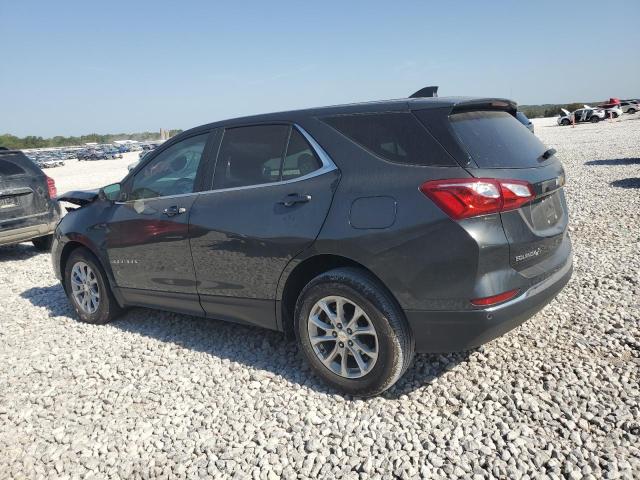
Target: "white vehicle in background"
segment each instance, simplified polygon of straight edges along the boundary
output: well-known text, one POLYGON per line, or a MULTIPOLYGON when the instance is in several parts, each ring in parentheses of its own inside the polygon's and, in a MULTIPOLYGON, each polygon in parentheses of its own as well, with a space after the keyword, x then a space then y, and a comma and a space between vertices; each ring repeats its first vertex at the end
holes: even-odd
POLYGON ((606 118, 616 118, 620 117, 623 113, 623 110, 619 104, 617 105, 606 105, 598 106, 604 110, 606 118))
POLYGON ((638 100, 631 99, 629 100, 622 100, 620 104, 621 110, 622 108, 623 113, 634 114, 639 111, 640 111, 640 104, 638 100))
POLYGON ((575 123, 583 123, 585 122, 596 123, 607 118, 604 110, 600 108, 595 108, 584 104, 584 108, 576 110, 572 113, 562 107, 563 115, 560 115, 557 120, 558 125, 565 126, 572 124, 572 118, 575 118, 575 123))

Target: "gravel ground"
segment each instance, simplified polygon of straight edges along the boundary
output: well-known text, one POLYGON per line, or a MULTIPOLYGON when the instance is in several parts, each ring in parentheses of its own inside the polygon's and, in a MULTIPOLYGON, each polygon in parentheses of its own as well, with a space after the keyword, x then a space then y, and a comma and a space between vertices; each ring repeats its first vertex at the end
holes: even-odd
MULTIPOLYGON (((639 478, 640 462, 640 115, 620 121, 558 128, 550 118, 534 122, 541 140, 558 149, 567 171, 572 236, 575 249, 575 275, 556 300, 520 328, 473 352, 442 356, 420 355, 402 380, 385 395, 367 400, 344 397, 326 389, 311 373, 292 342, 273 332, 145 309, 134 309, 108 327, 78 324, 52 271, 47 254, 38 254, 27 244, 0 249, 0 477, 110 477, 357 478, 494 477, 639 478)), ((93 172, 106 167, 113 179, 112 163, 91 162, 93 172)))

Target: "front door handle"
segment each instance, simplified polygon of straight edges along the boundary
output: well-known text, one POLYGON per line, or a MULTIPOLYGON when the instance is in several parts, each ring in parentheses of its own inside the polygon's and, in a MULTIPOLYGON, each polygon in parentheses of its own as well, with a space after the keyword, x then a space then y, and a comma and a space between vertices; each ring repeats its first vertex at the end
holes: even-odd
POLYGON ((181 214, 186 212, 186 208, 182 207, 180 207, 173 205, 175 206, 168 207, 163 210, 163 213, 167 216, 171 217, 176 215, 181 214))
POLYGON ((295 194, 290 194, 285 197, 280 203, 286 207, 290 207, 298 203, 305 203, 310 201, 312 197, 308 194, 301 194, 293 193, 295 194))

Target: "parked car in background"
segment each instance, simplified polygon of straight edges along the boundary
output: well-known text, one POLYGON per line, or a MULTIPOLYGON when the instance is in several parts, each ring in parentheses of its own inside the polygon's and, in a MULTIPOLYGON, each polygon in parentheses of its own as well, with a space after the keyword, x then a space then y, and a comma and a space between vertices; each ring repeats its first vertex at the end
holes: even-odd
POLYGON ((71 192, 60 197, 81 207, 65 215, 56 230, 52 255, 56 273, 81 321, 99 324, 115 319, 124 307, 138 305, 251 324, 283 331, 298 338, 300 348, 316 373, 331 385, 354 395, 374 395, 392 386, 411 364, 414 352, 441 352, 467 350, 487 342, 523 323, 553 299, 571 277, 572 265, 563 167, 554 154, 517 122, 515 103, 502 99, 440 98, 408 99, 328 107, 234 119, 201 126, 175 136, 147 156, 122 181, 95 192, 71 192))
POLYGON ((567 109, 562 108, 563 115, 560 115, 557 120, 558 125, 566 126, 572 124, 572 118, 574 118, 576 123, 587 122, 596 123, 607 118, 604 109, 590 107, 585 105, 584 108, 576 110, 571 113, 567 109))
POLYGON ((0 245, 14 244, 27 241, 31 241, 37 250, 49 250, 51 246, 52 234, 60 217, 60 208, 56 199, 56 189, 54 180, 44 174, 38 166, 21 151, 14 150, 0 149, 0 245))
POLYGON ((516 113, 516 117, 518 121, 528 128, 531 133, 535 133, 534 130, 534 126, 530 119, 522 112, 521 111, 517 111, 516 113))
POLYGON ((623 113, 623 111, 620 104, 615 104, 617 105, 602 105, 598 107, 602 109, 603 109, 605 114, 605 118, 616 118, 620 117, 623 113))
POLYGON ((634 114, 639 111, 640 111, 640 104, 638 101, 632 100, 622 100, 620 105, 620 109, 621 107, 623 113, 634 114))

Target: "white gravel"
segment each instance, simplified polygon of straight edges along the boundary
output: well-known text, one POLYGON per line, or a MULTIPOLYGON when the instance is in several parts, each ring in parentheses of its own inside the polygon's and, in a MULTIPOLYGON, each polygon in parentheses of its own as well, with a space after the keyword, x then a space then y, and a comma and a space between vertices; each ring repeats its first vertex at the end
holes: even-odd
MULTIPOLYGON (((418 357, 403 379, 387 394, 363 402, 328 391, 309 371, 292 341, 285 341, 279 333, 145 309, 134 309, 109 326, 89 326, 76 321, 50 266, 49 255, 36 253, 28 244, 0 249, 0 478, 43 477, 147 478, 151 477, 316 478, 521 478, 639 478, 640 464, 640 115, 622 121, 557 128, 551 118, 533 122, 542 141, 558 149, 566 167, 576 270, 573 279, 556 300, 522 327, 469 354, 418 357)), ((110 174, 78 187, 97 186, 118 179, 112 161, 86 163, 89 176, 104 168, 110 174)))

